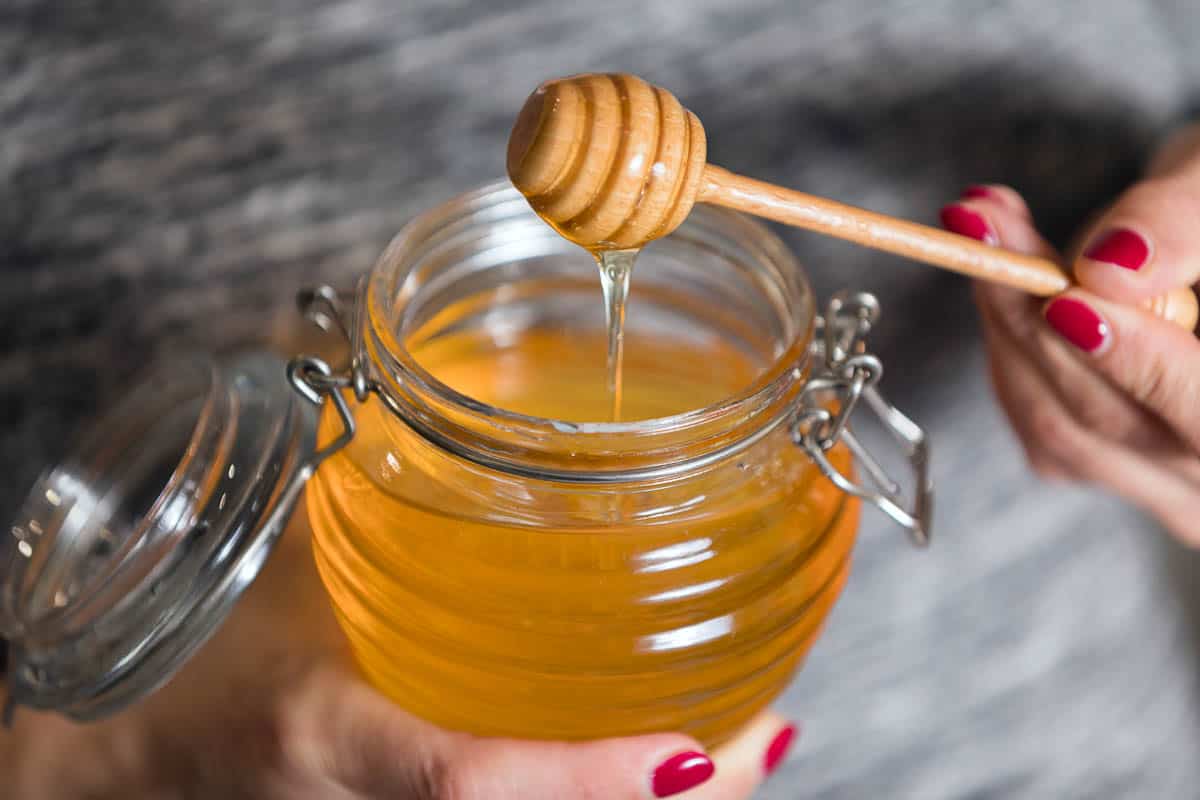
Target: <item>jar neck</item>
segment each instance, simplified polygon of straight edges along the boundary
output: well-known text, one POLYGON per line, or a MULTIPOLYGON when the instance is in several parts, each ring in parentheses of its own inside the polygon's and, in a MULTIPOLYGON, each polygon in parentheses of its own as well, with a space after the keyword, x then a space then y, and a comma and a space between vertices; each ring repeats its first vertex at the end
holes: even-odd
POLYGON ((621 483, 686 474, 737 454, 761 439, 786 418, 808 376, 814 316, 809 288, 792 256, 765 228, 726 211, 699 213, 674 236, 682 270, 703 251, 715 264, 730 263, 727 287, 714 282, 721 269, 710 265, 706 285, 682 305, 696 306, 717 289, 747 306, 738 320, 737 308, 723 310, 725 335, 755 337, 765 367, 745 390, 716 404, 666 417, 625 422, 572 422, 530 416, 492 406, 454 390, 425 369, 406 345, 414 331, 435 324, 449 297, 462 298, 447 288, 456 282, 478 287, 506 278, 520 282, 522 265, 543 265, 556 259, 579 263, 583 254, 540 222, 511 187, 492 186, 437 208, 414 221, 395 238, 373 271, 362 299, 366 313, 359 314, 358 355, 369 368, 384 404, 424 438, 440 448, 477 464, 520 476, 575 483, 621 483), (752 313, 770 313, 759 326, 746 316, 752 313))
POLYGON ((392 351, 375 338, 368 340, 367 352, 384 373, 376 378, 379 395, 388 409, 431 444, 481 466, 524 477, 568 483, 618 483, 665 479, 688 474, 737 455, 761 440, 788 417, 809 374, 810 360, 802 346, 796 361, 777 370, 773 378, 753 394, 707 408, 670 417, 622 423, 571 422, 530 417, 480 403, 410 368, 403 354, 392 351))

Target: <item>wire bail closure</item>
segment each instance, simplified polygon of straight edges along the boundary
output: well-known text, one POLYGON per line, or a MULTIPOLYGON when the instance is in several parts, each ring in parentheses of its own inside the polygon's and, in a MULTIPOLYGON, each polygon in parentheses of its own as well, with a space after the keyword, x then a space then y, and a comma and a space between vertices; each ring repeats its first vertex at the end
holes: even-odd
POLYGON ((871 503, 908 531, 915 546, 928 546, 931 534, 933 485, 929 472, 929 449, 925 431, 881 396, 877 386, 883 372, 881 361, 866 351, 865 339, 881 313, 877 299, 869 293, 842 291, 830 298, 824 317, 818 317, 813 349, 817 364, 800 396, 797 412, 790 429, 793 441, 803 448, 825 476, 841 490, 871 503), (851 430, 847 423, 863 401, 901 448, 913 475, 913 500, 905 508, 902 486, 892 479, 851 430), (831 463, 825 453, 839 441, 846 443, 869 482, 865 484, 845 476, 831 463))
MULTIPOLYGON (((866 338, 881 313, 877 299, 869 293, 842 291, 830 298, 824 316, 818 316, 810 357, 814 366, 788 422, 792 441, 803 449, 825 477, 842 491, 869 502, 910 533, 914 546, 928 546, 931 532, 933 486, 929 471, 929 448, 925 431, 881 396, 877 386, 884 370, 879 359, 866 351, 866 338), (910 468, 913 485, 911 503, 906 504, 903 490, 849 428, 849 419, 864 403, 898 444, 910 468), (829 460, 825 453, 840 441, 845 443, 865 473, 866 483, 847 478, 829 460)), ((315 451, 296 478, 302 484, 321 462, 347 445, 356 433, 356 426, 343 389, 352 389, 357 402, 364 402, 373 391, 421 437, 481 466, 525 477, 578 482, 578 476, 516 468, 506 462, 465 452, 404 413, 381 392, 363 360, 361 315, 364 307, 365 282, 361 282, 354 295, 345 295, 326 285, 301 291, 296 299, 303 315, 323 331, 337 330, 352 348, 348 370, 337 374, 323 359, 300 355, 288 363, 288 379, 295 390, 312 403, 332 402, 344 429, 336 439, 315 451)), ((601 482, 629 481, 666 475, 697 465, 689 463, 604 475, 601 482)), ((713 456, 721 459, 760 440, 769 428, 740 445, 735 444, 713 456)))
MULTIPOLYGON (((297 303, 303 316, 321 330, 330 331, 335 328, 351 346, 351 361, 349 370, 337 374, 325 360, 312 356, 297 356, 287 363, 287 378, 293 389, 305 399, 318 406, 327 400, 333 404, 343 428, 342 432, 336 439, 315 449, 288 484, 285 491, 298 493, 322 462, 348 445, 356 433, 357 427, 343 389, 352 389, 357 402, 364 402, 375 387, 362 367, 361 350, 358 344, 359 318, 363 305, 360 298, 349 298, 353 309, 350 321, 346 317, 346 299, 331 286, 323 285, 314 288, 302 289, 297 296, 297 303)), ((359 293, 365 287, 360 282, 359 293)))

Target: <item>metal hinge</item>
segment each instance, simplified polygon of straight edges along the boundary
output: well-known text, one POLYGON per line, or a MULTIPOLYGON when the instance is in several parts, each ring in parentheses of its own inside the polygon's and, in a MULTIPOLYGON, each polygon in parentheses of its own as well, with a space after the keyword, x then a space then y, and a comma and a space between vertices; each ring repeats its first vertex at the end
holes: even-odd
POLYGON ((933 485, 929 473, 929 449, 926 435, 918 425, 884 399, 877 387, 883 371, 880 360, 866 351, 865 340, 879 316, 879 304, 872 294, 839 292, 831 298, 824 316, 819 318, 813 343, 815 368, 801 394, 798 409, 790 428, 793 440, 802 447, 826 477, 840 489, 873 504, 908 531, 915 545, 922 546, 929 544, 932 513, 933 485), (912 502, 905 505, 903 489, 884 469, 848 427, 849 419, 864 402, 902 450, 913 475, 912 502), (827 453, 838 441, 844 442, 860 466, 866 482, 845 476, 828 460, 827 453))

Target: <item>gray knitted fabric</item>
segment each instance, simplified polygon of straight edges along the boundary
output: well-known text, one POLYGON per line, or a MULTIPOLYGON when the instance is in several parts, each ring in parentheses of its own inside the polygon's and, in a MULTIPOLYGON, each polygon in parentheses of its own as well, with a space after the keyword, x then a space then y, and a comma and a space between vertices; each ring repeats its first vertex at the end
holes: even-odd
MULTIPOLYGON (((1193 0, 1130 3, 1062 0, 579 1, 293 0, 7 0, 0 7, 0 376, 0 510, 6 518, 42 463, 60 453, 72 431, 151 356, 177 348, 296 347, 291 298, 296 287, 318 280, 346 283, 366 269, 401 223, 423 208, 501 173, 506 129, 528 90, 547 76, 601 68, 633 71, 672 89, 706 123, 712 161, 738 171, 926 222, 969 181, 1006 181, 1024 191, 1044 228, 1058 240, 1130 180, 1159 134, 1186 113, 1200 78, 1200 6, 1193 0)), ((1187 798, 1200 796, 1195 563, 1138 514, 1099 494, 1035 482, 992 400, 967 285, 959 278, 807 234, 786 231, 823 296, 842 285, 870 289, 884 302, 886 318, 876 342, 888 368, 885 389, 932 431, 939 495, 936 546, 919 554, 879 514, 867 513, 853 578, 809 664, 781 705, 806 725, 796 756, 762 791, 763 798, 1187 798)))

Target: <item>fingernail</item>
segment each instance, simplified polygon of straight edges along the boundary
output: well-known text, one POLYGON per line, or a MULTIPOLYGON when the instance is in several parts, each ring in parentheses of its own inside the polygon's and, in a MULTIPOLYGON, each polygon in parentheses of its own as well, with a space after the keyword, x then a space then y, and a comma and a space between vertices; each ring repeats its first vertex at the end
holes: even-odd
POLYGON ((983 216, 970 209, 958 204, 952 204, 941 208, 940 217, 943 227, 951 232, 978 240, 993 245, 998 243, 998 238, 992 230, 983 216))
POLYGON ((798 730, 795 725, 789 724, 776 735, 767 748, 764 759, 764 771, 768 776, 777 769, 787 756, 798 730))
POLYGON ((1109 339, 1110 331, 1109 327, 1102 317, 1085 302, 1071 297, 1058 297, 1045 306, 1044 317, 1053 329, 1078 348, 1089 353, 1095 353, 1101 349, 1109 339))
POLYGON ((689 790, 705 782, 714 774, 715 766, 708 756, 696 751, 687 751, 671 757, 657 767, 652 775, 652 790, 656 798, 670 797, 689 790))
POLYGON ((997 196, 997 193, 989 187, 984 185, 975 184, 967 187, 961 194, 961 199, 973 199, 992 198, 997 196))
POLYGON ((1106 232, 1092 243, 1084 252, 1084 257, 1096 261, 1112 264, 1127 269, 1137 271, 1148 261, 1150 250, 1147 240, 1137 232, 1127 228, 1117 228, 1106 232))

